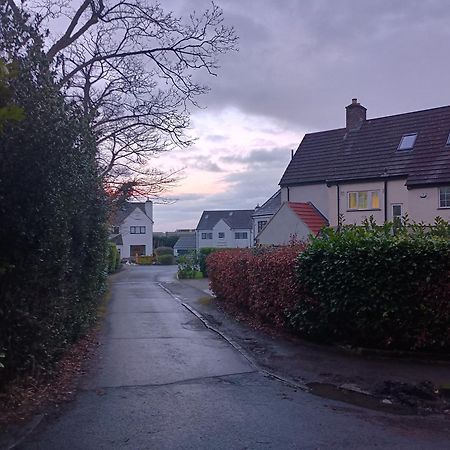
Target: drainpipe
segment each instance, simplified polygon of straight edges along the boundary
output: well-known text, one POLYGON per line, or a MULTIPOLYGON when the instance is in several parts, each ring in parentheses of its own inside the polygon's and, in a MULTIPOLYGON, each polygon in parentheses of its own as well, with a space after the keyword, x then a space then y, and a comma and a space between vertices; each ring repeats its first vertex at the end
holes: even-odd
POLYGON ((387 208, 388 204, 387 197, 387 193, 388 187, 387 180, 384 180, 384 218, 385 224, 388 220, 388 215, 387 208))
POLYGON ((338 227, 338 231, 339 231, 341 226, 340 209, 340 188, 339 183, 336 184, 337 190, 337 211, 338 223, 337 221, 338 227))
POLYGON ((290 190, 288 186, 287 188, 287 200, 289 203, 290 199, 290 190))

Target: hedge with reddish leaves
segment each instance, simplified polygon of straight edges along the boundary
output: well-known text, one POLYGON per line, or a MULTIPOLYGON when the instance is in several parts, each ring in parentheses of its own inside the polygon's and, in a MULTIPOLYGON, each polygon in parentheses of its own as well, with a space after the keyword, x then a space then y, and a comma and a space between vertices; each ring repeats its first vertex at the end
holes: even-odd
POLYGON ((249 313, 253 317, 257 318, 260 322, 267 323, 280 328, 287 325, 286 312, 292 311, 301 297, 301 290, 296 278, 295 272, 298 255, 303 249, 301 244, 272 249, 236 249, 216 252, 208 256, 207 263, 210 281, 211 289, 220 300, 249 313))

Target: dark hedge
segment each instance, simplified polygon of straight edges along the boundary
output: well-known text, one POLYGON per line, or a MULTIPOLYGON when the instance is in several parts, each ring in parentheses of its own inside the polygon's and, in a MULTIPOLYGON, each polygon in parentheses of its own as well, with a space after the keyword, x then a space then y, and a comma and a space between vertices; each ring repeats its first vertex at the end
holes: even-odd
POLYGON ((415 225, 397 228, 392 224, 379 227, 367 223, 362 227, 346 227, 339 232, 327 229, 321 239, 314 239, 305 251, 299 255, 297 272, 298 280, 308 295, 302 298, 290 318, 295 329, 302 334, 327 342, 338 342, 353 345, 391 349, 439 351, 450 348, 450 226, 439 219, 434 228, 415 225))
POLYGON ((0 353, 5 353, 0 370, 0 388, 10 379, 25 373, 33 375, 49 370, 68 345, 76 339, 96 317, 96 306, 104 287, 107 250, 106 242, 105 205, 102 183, 97 172, 95 141, 80 111, 66 100, 60 92, 43 57, 38 42, 28 39, 23 40, 9 27, 12 21, 5 21, 2 25, 0 56, 5 54, 6 37, 16 45, 26 42, 9 61, 9 75, 2 80, 3 88, 8 90, 10 102, 21 108, 24 118, 19 121, 5 123, 0 134, 0 278, 0 353))

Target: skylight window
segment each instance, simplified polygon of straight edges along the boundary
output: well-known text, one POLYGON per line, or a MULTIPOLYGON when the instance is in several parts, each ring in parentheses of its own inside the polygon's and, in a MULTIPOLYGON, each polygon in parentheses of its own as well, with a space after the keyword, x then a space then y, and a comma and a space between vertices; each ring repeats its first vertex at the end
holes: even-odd
POLYGON ((446 144, 448 146, 450 146, 450 133, 449 133, 446 144))
POLYGON ((417 137, 417 133, 414 133, 410 134, 406 134, 402 136, 400 143, 398 147, 398 150, 409 150, 413 148, 417 137))

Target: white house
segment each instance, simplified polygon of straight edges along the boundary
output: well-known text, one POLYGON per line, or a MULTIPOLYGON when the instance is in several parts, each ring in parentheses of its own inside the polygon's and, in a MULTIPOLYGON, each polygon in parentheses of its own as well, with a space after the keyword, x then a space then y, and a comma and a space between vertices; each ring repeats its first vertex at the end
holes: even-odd
POLYGON ((153 254, 153 203, 148 199, 146 202, 125 202, 115 213, 111 221, 112 225, 112 234, 110 240, 116 244, 122 258, 133 259, 137 256, 149 256, 153 254))
POLYGON ((262 245, 286 245, 294 240, 301 241, 306 241, 310 235, 317 235, 323 227, 328 225, 326 218, 310 203, 304 203, 284 202, 278 210, 261 230, 256 237, 256 243, 262 245))
POLYGON ((432 223, 437 215, 450 221, 450 106, 370 119, 366 119, 366 108, 355 99, 346 108, 346 126, 342 128, 306 134, 280 181, 281 193, 281 202, 310 203, 327 219, 331 226, 358 223, 372 215, 379 224, 407 214, 410 219, 419 222, 432 223))
POLYGON ((281 206, 281 190, 278 190, 275 194, 270 197, 263 205, 256 207, 252 216, 253 224, 253 236, 255 237, 261 232, 281 206))
POLYGON ((200 219, 196 229, 196 250, 206 247, 225 248, 240 248, 251 247, 253 244, 253 238, 252 215, 255 210, 223 210, 221 211, 204 211, 200 219))

